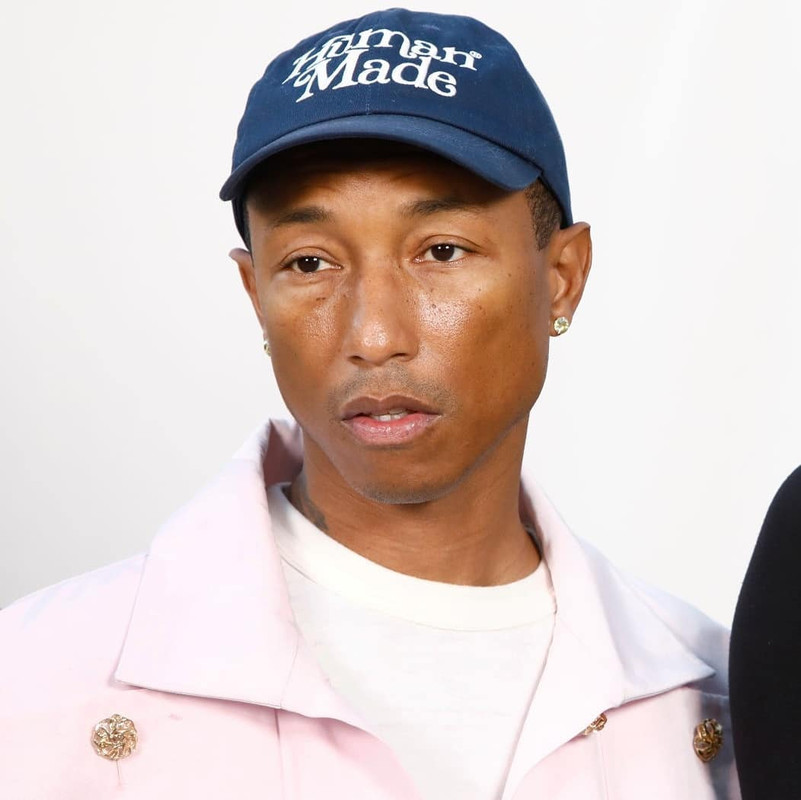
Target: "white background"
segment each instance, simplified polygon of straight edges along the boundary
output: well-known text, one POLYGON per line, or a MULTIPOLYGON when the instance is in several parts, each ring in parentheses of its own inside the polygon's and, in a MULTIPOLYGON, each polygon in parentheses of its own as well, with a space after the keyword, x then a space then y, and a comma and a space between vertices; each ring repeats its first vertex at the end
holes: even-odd
MULTIPOLYGON (((801 460, 799 201, 799 13, 795 2, 529 0, 525 3, 441 0, 427 9, 477 15, 513 40, 551 104, 566 143, 576 217, 593 223, 595 264, 584 302, 568 335, 553 343, 550 379, 533 415, 527 461, 572 527, 626 568, 696 603, 727 624, 761 520, 776 487, 801 460)), ((4 10, 0 34, 2 89, 0 169, 2 521, 0 532, 0 606, 36 588, 144 549, 163 518, 194 493, 265 416, 285 414, 261 347, 260 333, 226 252, 238 243, 229 208, 217 199, 247 92, 270 58, 306 35, 375 7, 364 2, 306 3, 77 0, 29 0, 4 10)))

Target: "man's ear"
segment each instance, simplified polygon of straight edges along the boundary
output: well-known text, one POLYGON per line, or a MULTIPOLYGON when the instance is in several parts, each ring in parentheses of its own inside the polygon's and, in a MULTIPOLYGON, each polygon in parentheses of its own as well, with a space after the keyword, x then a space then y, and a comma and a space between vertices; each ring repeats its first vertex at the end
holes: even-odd
POLYGON ((256 278, 252 255, 250 252, 242 248, 235 248, 230 251, 229 256, 237 263, 242 283, 250 299, 262 330, 265 330, 264 318, 258 293, 256 278))
MULTIPOLYGON (((559 230, 554 233, 548 246, 548 261, 550 265, 551 313, 552 320, 562 317, 572 320, 582 296, 590 270, 592 261, 592 247, 589 223, 577 222, 569 227, 559 230)), ((556 335, 552 329, 551 334, 556 335)))

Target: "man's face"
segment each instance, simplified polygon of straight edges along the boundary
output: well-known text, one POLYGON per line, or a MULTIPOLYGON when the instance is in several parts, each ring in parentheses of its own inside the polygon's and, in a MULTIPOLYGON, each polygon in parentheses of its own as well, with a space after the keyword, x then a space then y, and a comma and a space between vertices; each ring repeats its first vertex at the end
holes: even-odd
POLYGON ((506 193, 448 161, 416 151, 359 160, 312 152, 307 158, 287 159, 249 194, 248 206, 253 262, 242 250, 237 259, 270 347, 274 371, 283 399, 305 433, 305 459, 367 498, 388 503, 419 503, 445 495, 500 447, 522 448, 528 413, 540 393, 545 376, 554 296, 559 293, 559 277, 547 248, 538 252, 528 204, 522 192, 506 193))

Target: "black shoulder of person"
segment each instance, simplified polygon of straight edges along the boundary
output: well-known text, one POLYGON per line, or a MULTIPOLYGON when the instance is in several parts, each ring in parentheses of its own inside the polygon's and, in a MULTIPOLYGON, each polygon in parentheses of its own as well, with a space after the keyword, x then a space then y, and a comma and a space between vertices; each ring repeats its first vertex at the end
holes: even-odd
POLYGON ((730 688, 733 737, 743 800, 794 800, 801 797, 801 470, 800 466, 784 482, 770 505, 743 582, 733 621, 730 657, 730 688))

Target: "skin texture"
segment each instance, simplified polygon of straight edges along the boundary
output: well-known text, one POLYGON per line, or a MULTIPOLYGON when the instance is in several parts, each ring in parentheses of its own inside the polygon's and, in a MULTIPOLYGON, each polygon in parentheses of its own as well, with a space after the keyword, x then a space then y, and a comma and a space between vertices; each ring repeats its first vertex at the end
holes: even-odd
POLYGON ((524 192, 504 192, 445 159, 404 148, 363 148, 360 156, 326 145, 284 157, 253 186, 247 201, 252 250, 231 251, 265 336, 269 340, 277 383, 287 405, 304 431, 304 468, 291 487, 290 499, 309 519, 347 547, 389 568, 426 579, 472 585, 495 585, 520 579, 535 569, 540 558, 518 515, 519 478, 529 413, 544 384, 553 320, 562 315, 572 319, 592 262, 589 228, 584 222, 554 232, 545 248, 539 250, 524 192), (395 394, 408 397, 429 409, 426 429, 406 442, 387 444, 361 441, 344 421, 347 404, 361 398, 383 399, 395 394))

